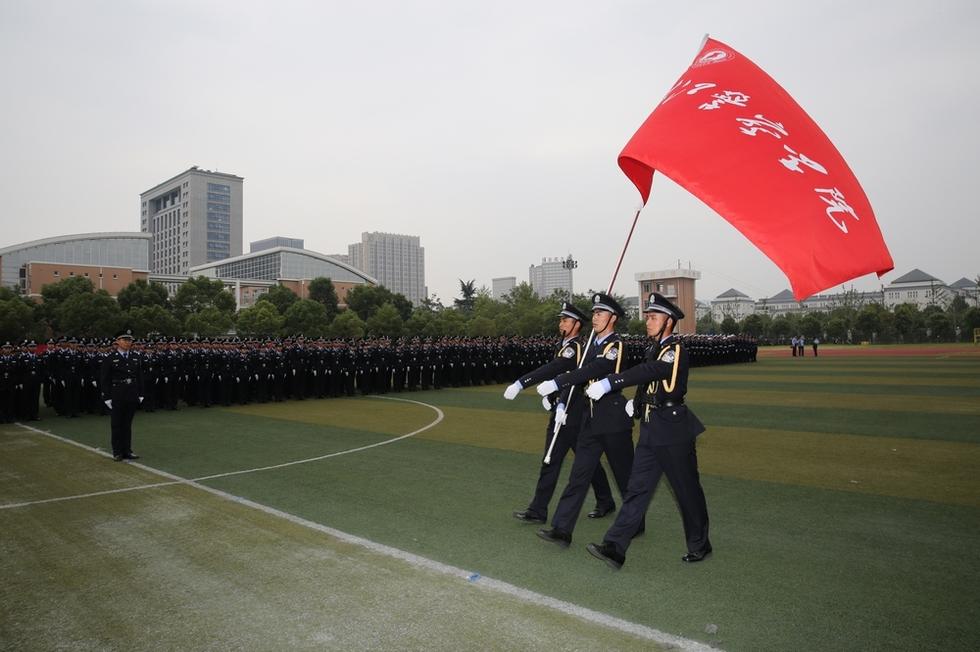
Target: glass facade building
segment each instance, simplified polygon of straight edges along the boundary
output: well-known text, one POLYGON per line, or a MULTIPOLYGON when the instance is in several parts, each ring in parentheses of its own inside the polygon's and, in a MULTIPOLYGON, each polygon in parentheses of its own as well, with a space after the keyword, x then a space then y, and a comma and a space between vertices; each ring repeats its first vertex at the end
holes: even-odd
POLYGON ((298 280, 325 277, 335 282, 341 282, 377 285, 377 280, 352 266, 322 254, 306 250, 278 247, 247 254, 230 259, 191 268, 190 276, 200 275, 225 280, 231 279, 275 281, 287 279, 298 280))
POLYGON ((0 249, 0 285, 19 292, 23 290, 23 266, 29 262, 39 262, 128 268, 140 271, 149 271, 151 240, 150 234, 128 232, 108 232, 72 235, 49 238, 20 244, 0 249))

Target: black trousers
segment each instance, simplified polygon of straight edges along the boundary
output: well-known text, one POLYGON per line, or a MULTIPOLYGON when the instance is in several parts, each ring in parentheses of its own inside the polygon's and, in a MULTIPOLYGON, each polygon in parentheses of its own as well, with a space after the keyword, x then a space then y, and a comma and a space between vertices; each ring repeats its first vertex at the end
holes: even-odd
MULTIPOLYGON (((560 474, 562 464, 569 450, 576 451, 577 433, 573 425, 561 428, 552 451, 550 464, 542 463, 534 495, 527 510, 546 520, 548 515, 548 506, 554 494, 560 474)), ((596 500, 596 506, 603 508, 614 506, 614 502, 607 476, 602 465, 597 464, 591 479, 591 484, 596 500)), ((552 438, 554 426, 554 414, 553 411, 546 430, 544 453, 546 454, 552 438)))
POLYGON ((113 455, 127 455, 132 453, 132 421, 139 405, 139 401, 121 398, 113 398, 110 418, 111 424, 111 443, 113 455))
POLYGON ((682 517, 688 552, 705 552, 710 546, 708 535, 708 516, 705 496, 699 478, 695 445, 694 441, 668 446, 652 446, 650 432, 643 428, 636 449, 626 497, 614 523, 604 536, 604 541, 612 543, 621 554, 625 554, 633 537, 644 523, 646 511, 662 475, 666 475, 674 492, 682 517))
POLYGON ((600 463, 601 455, 605 453, 621 495, 626 495, 630 472, 633 462, 633 444, 630 430, 615 432, 593 432, 592 421, 587 415, 584 419, 575 450, 575 459, 568 483, 563 492, 552 520, 553 527, 571 533, 574 529, 596 468, 600 463))

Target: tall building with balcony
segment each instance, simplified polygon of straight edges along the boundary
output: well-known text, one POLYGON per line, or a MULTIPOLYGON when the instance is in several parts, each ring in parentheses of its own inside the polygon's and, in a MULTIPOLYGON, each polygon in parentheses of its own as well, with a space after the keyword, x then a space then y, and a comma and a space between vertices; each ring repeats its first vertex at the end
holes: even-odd
POLYGON ((655 292, 664 296, 680 308, 685 313, 685 318, 678 323, 675 332, 685 334, 695 333, 697 308, 695 293, 696 281, 701 278, 701 273, 691 268, 681 268, 674 269, 636 273, 635 278, 638 284, 639 307, 645 305, 650 295, 655 292))
POLYGON ((428 295, 425 283, 424 256, 424 248, 420 246, 419 236, 415 236, 376 232, 363 232, 361 242, 350 244, 348 248, 348 263, 375 279, 383 286, 393 292, 402 294, 415 305, 419 305, 428 295))
POLYGON ((243 206, 243 178, 235 175, 192 167, 140 194, 140 231, 152 235, 150 271, 155 274, 188 275, 190 268, 242 254, 243 206))

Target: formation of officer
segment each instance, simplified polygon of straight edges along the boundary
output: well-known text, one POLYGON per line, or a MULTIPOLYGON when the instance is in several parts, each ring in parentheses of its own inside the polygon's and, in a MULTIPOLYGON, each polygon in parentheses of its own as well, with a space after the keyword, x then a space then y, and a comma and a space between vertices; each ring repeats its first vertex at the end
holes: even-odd
POLYGON ((0 423, 10 423, 16 421, 36 421, 39 417, 39 399, 43 376, 43 370, 38 356, 35 351, 36 347, 35 343, 26 341, 16 346, 7 342, 0 346, 0 423))
POLYGON ((625 311, 613 297, 604 293, 595 293, 592 298, 592 326, 593 332, 579 368, 559 375, 538 385, 537 390, 543 397, 558 393, 555 420, 559 427, 578 430, 574 462, 568 483, 563 492, 551 521, 552 527, 539 530, 538 537, 563 547, 568 547, 592 478, 603 454, 609 463, 621 496, 625 496, 631 467, 633 462, 632 420, 625 410, 626 399, 618 389, 594 400, 581 394, 596 380, 621 371, 626 351, 625 344, 616 331, 617 322, 624 317, 625 311), (567 407, 576 395, 586 403, 580 416, 571 421, 567 407))
MULTIPOLYGON (((522 522, 542 524, 547 521, 548 507, 557 486, 562 464, 568 452, 575 451, 579 429, 573 426, 556 429, 556 409, 559 404, 559 392, 541 397, 544 408, 550 412, 544 446, 544 454, 549 462, 542 462, 533 496, 527 508, 513 512, 513 516, 522 522)), ((577 368, 582 359, 584 345, 581 335, 582 326, 587 320, 586 316, 572 304, 564 302, 558 315, 558 328, 561 339, 552 360, 520 377, 505 390, 504 397, 512 401, 523 389, 577 368)), ((615 510, 615 505, 607 477, 602 466, 597 464, 591 479, 591 485, 596 498, 595 508, 587 514, 591 518, 600 518, 615 510)), ((563 407, 564 414, 558 417, 574 424, 581 422, 586 401, 582 396, 573 396, 563 407)))
POLYGON ((626 553, 634 536, 643 529, 645 513, 662 474, 667 476, 681 512, 687 548, 682 560, 691 563, 701 561, 713 551, 708 535, 708 514, 705 496, 699 478, 695 440, 706 429, 694 413, 685 403, 689 364, 687 352, 680 339, 673 335, 674 326, 685 316, 678 307, 658 293, 653 293, 644 307, 647 332, 652 341, 644 361, 628 370, 609 375, 591 384, 586 392, 591 400, 600 400, 629 386, 639 386, 633 402, 633 411, 640 421, 640 433, 622 508, 600 544, 591 543, 586 547, 591 554, 617 569, 624 565, 626 553))
POLYGON ((740 335, 675 334, 674 337, 683 344, 688 353, 688 357, 691 367, 695 367, 752 362, 757 362, 758 342, 750 336, 740 335))
POLYGON ((132 332, 127 331, 117 335, 115 342, 116 350, 105 357, 101 365, 100 382, 102 400, 109 410, 111 417, 111 444, 113 459, 117 461, 140 459, 132 450, 132 421, 139 405, 144 399, 144 381, 140 357, 130 352, 133 342, 132 332))

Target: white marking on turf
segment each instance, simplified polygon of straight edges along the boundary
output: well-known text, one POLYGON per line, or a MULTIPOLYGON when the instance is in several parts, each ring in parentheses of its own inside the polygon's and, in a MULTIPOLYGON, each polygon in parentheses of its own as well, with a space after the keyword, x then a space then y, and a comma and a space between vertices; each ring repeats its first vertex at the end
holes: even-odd
MULTIPOLYGON (((401 560, 414 567, 459 578, 470 584, 510 596, 530 604, 541 606, 641 638, 669 648, 695 652, 714 652, 718 649, 697 641, 681 637, 535 592, 475 573, 329 527, 271 507, 201 484, 197 481, 269 469, 323 459, 351 452, 355 452, 394 442, 419 433, 438 424, 445 416, 437 407, 422 402, 392 397, 374 397, 413 403, 432 408, 439 416, 435 421, 420 429, 394 439, 367 446, 309 459, 274 466, 189 479, 141 464, 133 465, 169 479, 165 482, 67 497, 42 500, 14 505, 2 505, 2 509, 179 484, 190 486, 230 501, 268 514, 385 556, 401 560)), ((106 452, 55 434, 22 424, 17 424, 27 429, 105 456, 106 452)))
MULTIPOLYGON (((49 503, 148 489, 183 483, 191 483, 237 475, 247 474, 313 462, 383 446, 414 436, 439 424, 445 418, 442 410, 435 406, 415 400, 392 397, 376 396, 369 398, 375 398, 417 404, 434 410, 437 415, 436 419, 423 427, 406 434, 390 439, 368 445, 314 457, 273 465, 204 476, 189 480, 181 478, 171 482, 146 484, 123 488, 17 503, 0 505, 0 510, 49 503)), ((22 428, 54 438, 65 443, 71 444, 106 457, 112 457, 109 453, 101 449, 92 447, 38 428, 19 423, 22 428)), ((137 463, 130 463, 134 466, 156 473, 164 473, 156 469, 137 463)))

